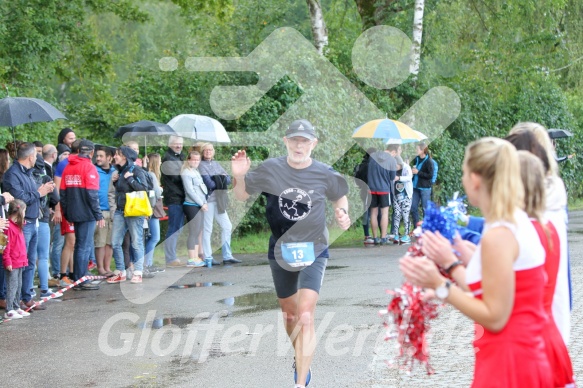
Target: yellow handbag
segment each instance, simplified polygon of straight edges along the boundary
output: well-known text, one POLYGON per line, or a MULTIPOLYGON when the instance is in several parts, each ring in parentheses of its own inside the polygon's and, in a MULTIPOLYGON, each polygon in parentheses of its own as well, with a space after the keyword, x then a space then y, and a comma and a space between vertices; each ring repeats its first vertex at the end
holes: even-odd
POLYGON ((126 193, 126 202, 124 210, 124 216, 128 217, 151 216, 153 212, 148 195, 147 191, 136 191, 134 192, 126 193))

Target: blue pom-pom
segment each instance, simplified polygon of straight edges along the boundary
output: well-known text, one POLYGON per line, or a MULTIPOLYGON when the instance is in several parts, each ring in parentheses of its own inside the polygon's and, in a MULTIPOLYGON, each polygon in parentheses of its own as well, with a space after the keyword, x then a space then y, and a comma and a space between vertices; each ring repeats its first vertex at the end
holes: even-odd
POLYGON ((428 202, 422 225, 422 229, 425 231, 438 232, 452 243, 457 230, 458 230, 458 219, 465 214, 466 206, 462 201, 463 198, 457 198, 457 195, 453 200, 449 201, 447 207, 439 207, 434 203, 430 201, 428 202))

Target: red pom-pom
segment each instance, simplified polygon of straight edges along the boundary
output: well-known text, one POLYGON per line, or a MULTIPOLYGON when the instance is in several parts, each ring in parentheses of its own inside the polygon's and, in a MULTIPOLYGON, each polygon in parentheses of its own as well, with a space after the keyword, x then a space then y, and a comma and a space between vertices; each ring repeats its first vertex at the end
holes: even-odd
POLYGON ((396 338, 399 345, 399 353, 398 357, 404 367, 412 369, 415 361, 417 361, 424 365, 428 374, 435 372, 429 363, 429 355, 428 346, 426 340, 426 335, 430 328, 429 321, 437 317, 437 309, 438 305, 432 302, 423 300, 423 290, 405 281, 401 288, 388 292, 394 296, 387 306, 387 314, 390 318, 391 322, 387 324, 388 330, 386 340, 396 338))

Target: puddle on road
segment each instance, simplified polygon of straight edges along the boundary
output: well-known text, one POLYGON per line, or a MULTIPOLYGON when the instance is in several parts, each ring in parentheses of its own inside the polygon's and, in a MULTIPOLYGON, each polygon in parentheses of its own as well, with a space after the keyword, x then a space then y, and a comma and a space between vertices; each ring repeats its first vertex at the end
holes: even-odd
POLYGON ((280 308, 275 292, 272 290, 269 291, 246 294, 234 297, 230 297, 222 300, 222 303, 228 306, 243 307, 244 309, 232 312, 232 316, 243 315, 258 312, 276 309, 280 308))
POLYGON ((179 285, 173 285, 168 287, 168 288, 173 289, 186 289, 193 288, 214 287, 218 287, 231 286, 235 283, 227 282, 198 282, 198 283, 179 285))
POLYGON ((151 328, 154 329, 159 329, 163 327, 163 326, 174 325, 180 328, 184 328, 193 322, 195 318, 189 317, 168 317, 164 318, 160 317, 156 317, 152 322, 141 322, 137 324, 137 327, 141 329, 151 328))
POLYGON ((187 328, 190 324, 197 324, 205 320, 211 319, 215 316, 219 318, 225 318, 229 316, 229 312, 227 310, 223 310, 212 314, 207 312, 198 314, 194 317, 168 317, 160 316, 155 318, 150 322, 143 321, 136 324, 137 329, 144 329, 148 328, 155 329, 160 329, 166 326, 173 325, 181 329, 187 328))

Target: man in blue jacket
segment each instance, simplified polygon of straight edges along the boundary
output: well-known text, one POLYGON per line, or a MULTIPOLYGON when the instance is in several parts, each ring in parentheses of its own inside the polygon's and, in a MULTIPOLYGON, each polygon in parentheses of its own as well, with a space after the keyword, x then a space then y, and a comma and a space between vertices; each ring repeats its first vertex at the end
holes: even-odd
MULTIPOLYGON (((32 169, 36 162, 36 149, 33 143, 24 142, 19 145, 16 154, 16 160, 4 175, 2 184, 3 186, 3 191, 8 192, 15 198, 22 200, 26 203, 25 224, 23 228, 23 232, 25 239, 28 261, 28 266, 23 270, 22 289, 21 288, 22 299, 21 308, 26 309, 35 305, 32 299, 33 280, 36 260, 38 235, 38 219, 40 215, 40 198, 45 196, 54 190, 54 183, 51 181, 41 185, 37 189, 37 185, 32 177, 32 169)), ((42 310, 47 309, 43 303, 42 305, 35 306, 34 310, 42 310)))
POLYGON ((391 203, 391 199, 394 194, 393 184, 396 174, 397 166, 396 161, 392 154, 397 152, 392 145, 389 145, 385 151, 379 151, 372 154, 369 161, 368 172, 368 184, 371 192, 370 221, 372 229, 373 240, 375 245, 384 245, 388 243, 387 234, 389 207, 391 203), (377 215, 379 206, 381 210, 380 239, 378 236, 379 231, 377 215))

